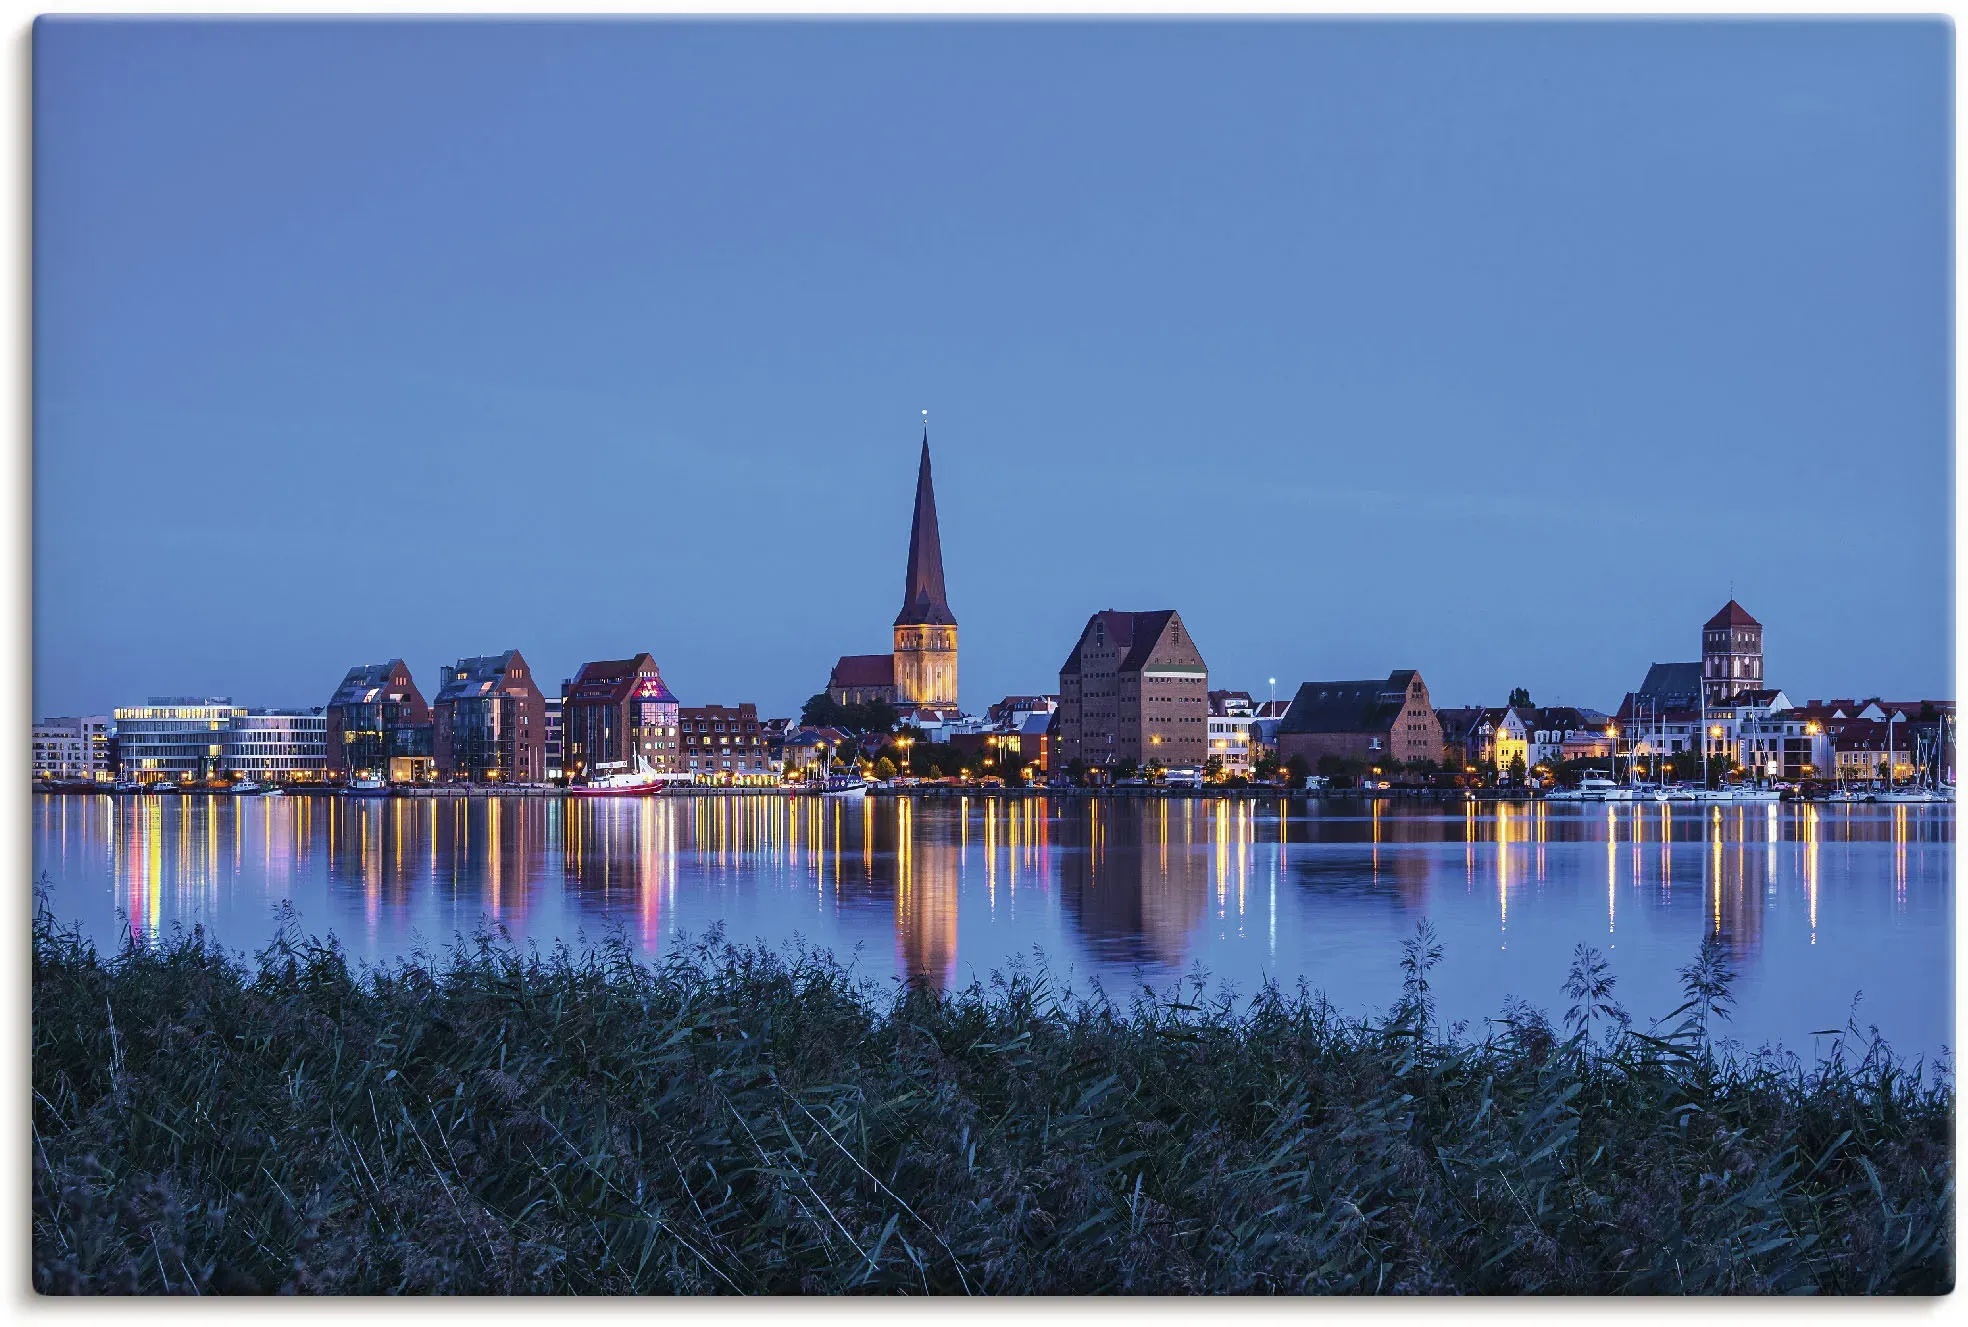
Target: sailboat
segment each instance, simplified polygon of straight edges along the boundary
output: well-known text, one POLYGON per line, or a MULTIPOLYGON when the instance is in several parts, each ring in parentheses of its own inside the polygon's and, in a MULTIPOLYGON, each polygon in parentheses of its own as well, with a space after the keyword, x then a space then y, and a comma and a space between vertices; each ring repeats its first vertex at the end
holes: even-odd
MULTIPOLYGON (((1892 781, 1891 725, 1889 721, 1888 730, 1888 786, 1886 790, 1869 794, 1865 800, 1877 803, 1898 804, 1952 804, 1952 794, 1940 788, 1937 781, 1917 774, 1912 784, 1895 787, 1892 781)), ((1924 771, 1928 768, 1923 750, 1917 760, 1917 768, 1924 771)), ((1934 761, 1938 766, 1938 751, 1934 761)))

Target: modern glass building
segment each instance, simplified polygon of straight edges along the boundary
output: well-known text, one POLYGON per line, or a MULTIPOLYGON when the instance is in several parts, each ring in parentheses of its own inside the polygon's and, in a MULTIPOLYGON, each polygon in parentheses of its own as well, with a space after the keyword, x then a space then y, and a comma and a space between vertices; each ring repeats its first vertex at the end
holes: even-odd
POLYGON ((247 713, 226 697, 153 697, 144 705, 115 708, 120 776, 142 783, 208 781, 223 772, 226 737, 236 718, 247 713))
POLYGON ((426 781, 434 775, 433 716, 402 659, 351 668, 329 702, 324 716, 326 769, 331 778, 371 774, 396 782, 426 781))
POLYGON ((546 779, 546 713, 543 696, 518 650, 509 650, 499 655, 466 658, 442 670, 440 691, 432 706, 434 755, 440 778, 476 783, 540 783, 546 779))
POLYGON ((255 709, 237 715, 224 740, 224 771, 237 779, 268 783, 319 783, 327 778, 326 737, 327 719, 320 708, 307 710, 255 709))

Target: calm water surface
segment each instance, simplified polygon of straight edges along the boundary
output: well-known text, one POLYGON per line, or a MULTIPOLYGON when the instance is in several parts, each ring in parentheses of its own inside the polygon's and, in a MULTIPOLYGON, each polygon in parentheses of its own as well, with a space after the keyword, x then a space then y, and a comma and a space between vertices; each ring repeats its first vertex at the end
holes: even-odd
POLYGON ((34 809, 36 874, 49 877, 51 909, 99 943, 199 923, 231 949, 254 950, 272 937, 280 904, 291 904, 304 931, 336 935, 355 956, 388 960, 497 922, 521 943, 594 942, 618 930, 649 955, 721 921, 732 941, 806 939, 884 980, 916 972, 947 989, 1042 954, 1054 971, 1119 995, 1143 980, 1159 988, 1198 967, 1246 992, 1268 977, 1321 989, 1350 1013, 1383 1011, 1400 994, 1399 945, 1428 917, 1444 945, 1435 987, 1447 1018, 1480 1021, 1517 995, 1556 1014, 1573 946, 1599 946, 1618 977, 1617 994, 1642 1022, 1679 1003, 1675 973, 1710 931, 1724 938, 1740 970, 1734 1036, 1750 1046, 1776 1042, 1809 1055, 1816 1030, 1844 1025, 1853 1004, 1905 1054, 1932 1056, 1953 1045, 1953 808, 1753 806, 1699 809, 1494 804, 1464 808, 1183 799, 1131 802, 726 797, 586 800, 37 796, 34 809))

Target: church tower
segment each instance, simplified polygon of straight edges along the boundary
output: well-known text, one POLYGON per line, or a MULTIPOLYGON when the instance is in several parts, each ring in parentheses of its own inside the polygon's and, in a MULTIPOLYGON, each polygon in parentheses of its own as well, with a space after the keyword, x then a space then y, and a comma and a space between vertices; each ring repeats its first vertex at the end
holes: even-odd
POLYGON ((1764 686, 1763 626, 1732 598, 1703 628, 1702 683, 1710 706, 1724 704, 1740 692, 1762 690, 1764 686))
POLYGON ((894 681, 897 707, 957 710, 957 622, 947 603, 927 436, 925 425, 908 553, 903 605, 894 623, 894 681))

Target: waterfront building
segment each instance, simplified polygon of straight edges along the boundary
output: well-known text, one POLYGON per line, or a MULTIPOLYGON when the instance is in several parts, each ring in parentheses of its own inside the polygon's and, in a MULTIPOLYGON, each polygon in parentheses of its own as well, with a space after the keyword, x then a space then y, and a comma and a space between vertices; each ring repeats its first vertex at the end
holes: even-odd
POLYGON ((1213 690, 1208 693, 1207 748, 1205 760, 1217 759, 1220 763, 1224 777, 1250 776, 1254 763, 1252 732, 1257 706, 1247 691, 1213 690))
POLYGON ((1442 731, 1443 752, 1440 758, 1444 767, 1453 771, 1469 772, 1492 763, 1488 737, 1494 730, 1483 725, 1490 712, 1482 707, 1450 707, 1436 709, 1436 717, 1442 731))
POLYGON ((1500 777, 1509 775, 1515 762, 1521 761, 1527 772, 1531 764, 1531 738, 1534 720, 1531 707, 1506 706, 1489 709, 1480 728, 1482 740, 1489 752, 1494 772, 1500 777))
POLYGON ((664 682, 652 656, 645 652, 628 659, 585 663, 576 677, 563 685, 563 750, 560 766, 570 781, 590 775, 634 771, 638 757, 658 773, 679 771, 681 724, 678 701, 664 682))
POLYGON ((781 764, 779 768, 786 772, 808 777, 816 776, 824 771, 830 752, 836 764, 853 759, 854 738, 842 730, 828 726, 799 728, 779 739, 781 764))
POLYGON ((1612 755, 1614 738, 1608 729, 1616 726, 1611 716, 1567 706, 1536 707, 1530 712, 1527 763, 1532 766, 1576 759, 1608 759, 1612 755))
POLYGON ((329 702, 324 713, 326 767, 330 777, 341 780, 365 773, 395 782, 426 782, 435 775, 434 724, 432 712, 400 657, 383 663, 351 667, 329 702))
POLYGON ((33 777, 38 780, 61 782, 108 782, 115 778, 111 738, 112 722, 108 716, 44 717, 32 726, 33 777))
POLYGON ((1034 767, 1039 775, 1051 773, 1058 765, 1053 755, 1058 727, 1058 717, 1056 708, 1050 711, 1027 713, 1010 736, 1011 748, 1026 765, 1034 767))
MULTIPOLYGON (((563 715, 565 700, 563 696, 543 696, 543 706, 545 713, 545 744, 546 776, 549 782, 562 783, 568 777, 564 768, 564 728, 563 715)), ((571 684, 571 679, 563 679, 563 693, 571 684)))
MULTIPOLYGON (((729 708, 718 704, 678 708, 681 770, 695 775, 695 782, 717 784, 773 784, 779 776, 753 702, 729 708)), ((790 756, 793 743, 789 741, 785 748, 790 756)))
POLYGON ((1732 599, 1703 626, 1702 682, 1710 706, 1725 703, 1740 692, 1761 690, 1764 685, 1762 625, 1732 599))
POLYGON ((1301 755, 1315 770, 1321 757, 1354 758, 1370 766, 1387 761, 1440 761, 1443 753, 1442 731, 1419 671, 1401 668, 1382 679, 1305 682, 1298 689, 1277 732, 1279 756, 1286 761, 1301 755))
POLYGON ((1821 720, 1799 708, 1784 707, 1749 714, 1740 720, 1737 733, 1737 758, 1746 773, 1757 778, 1791 780, 1832 778, 1835 763, 1833 752, 1834 735, 1821 720))
POLYGON ((1856 718, 1845 723, 1834 739, 1835 775, 1840 782, 1887 783, 1889 776, 1894 782, 1908 780, 1916 773, 1916 749, 1904 725, 1856 718))
POLYGON ((838 704, 858 704, 881 699, 905 714, 926 721, 958 713, 958 624, 947 602, 926 426, 922 442, 906 567, 903 603, 892 625, 892 654, 843 656, 835 663, 826 693, 838 704))
POLYGON ((465 658, 441 670, 439 692, 432 707, 434 756, 438 774, 447 780, 480 783, 538 783, 545 779, 545 709, 541 692, 520 652, 515 649, 494 655, 465 658))
POLYGON ((1109 767, 1123 763, 1201 766, 1207 754, 1208 667, 1175 609, 1135 613, 1105 610, 1092 614, 1060 673, 1058 758, 1063 767, 1078 759, 1090 766, 1109 767))
POLYGON ((164 782, 204 782, 217 777, 223 769, 226 734, 235 718, 246 712, 227 697, 152 697, 142 706, 117 707, 113 712, 117 730, 119 776, 145 784, 164 782))
POLYGON ((309 709, 246 709, 235 715, 224 737, 223 772, 235 780, 277 784, 314 784, 328 779, 327 718, 321 706, 309 709))

